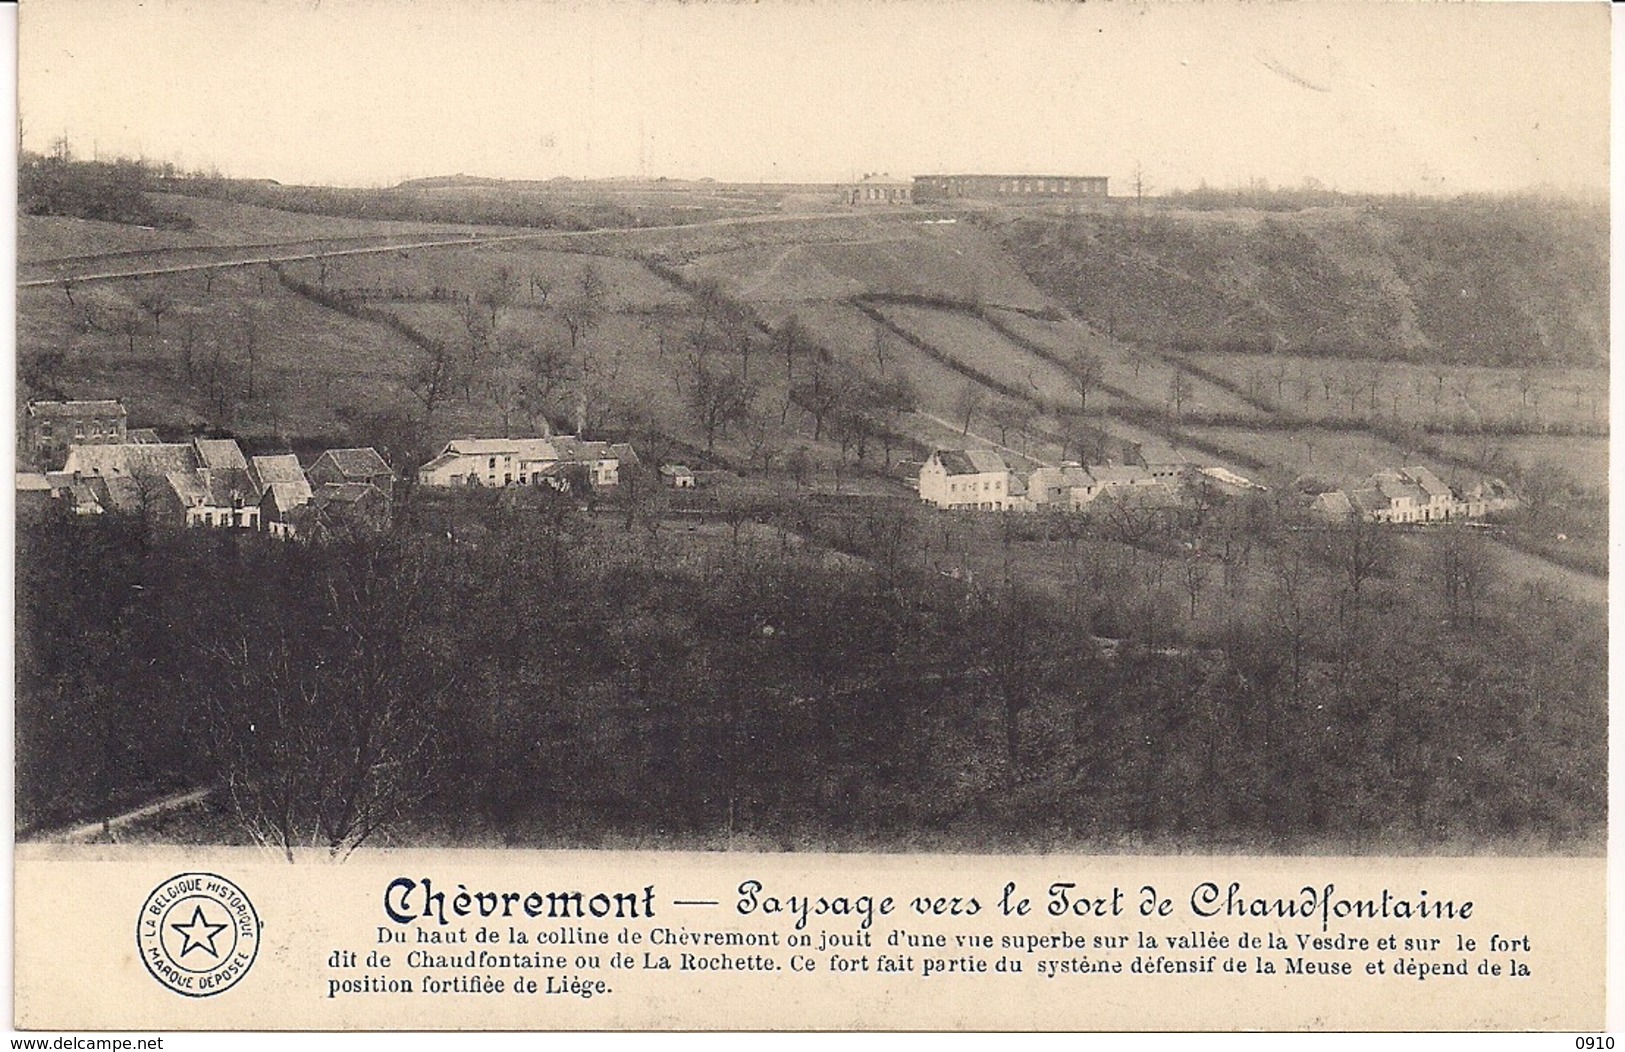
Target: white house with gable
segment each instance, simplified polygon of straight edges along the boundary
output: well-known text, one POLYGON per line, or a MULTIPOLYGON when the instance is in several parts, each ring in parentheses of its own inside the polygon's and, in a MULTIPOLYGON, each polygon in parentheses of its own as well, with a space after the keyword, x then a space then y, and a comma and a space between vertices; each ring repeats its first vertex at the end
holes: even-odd
POLYGON ((922 500, 941 508, 1004 510, 1013 506, 1016 496, 1012 492, 1010 467, 995 450, 936 450, 920 468, 919 493, 922 500))

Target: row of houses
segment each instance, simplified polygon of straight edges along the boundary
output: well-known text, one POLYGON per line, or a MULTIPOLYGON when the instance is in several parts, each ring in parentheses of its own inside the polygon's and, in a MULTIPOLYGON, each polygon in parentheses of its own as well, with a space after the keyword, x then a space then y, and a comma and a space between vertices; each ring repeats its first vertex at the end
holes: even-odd
MULTIPOLYGON (((919 469, 918 490, 921 500, 945 509, 1016 511, 1083 509, 1111 492, 1149 503, 1169 503, 1178 499, 1180 485, 1189 466, 1180 464, 1129 465, 1091 465, 1069 462, 1056 467, 1042 466, 1027 470, 1012 466, 998 451, 987 449, 935 450, 919 469)), ((1257 485, 1234 475, 1235 481, 1245 486, 1257 485)))
POLYGON ((1434 472, 1422 465, 1380 471, 1350 488, 1323 492, 1314 498, 1312 509, 1319 515, 1331 521, 1342 521, 1356 517, 1379 523, 1420 523, 1456 521, 1479 518, 1491 512, 1515 508, 1519 501, 1504 481, 1495 479, 1458 489, 1445 484, 1434 472))
POLYGON ((549 485, 560 490, 569 490, 571 477, 583 479, 594 488, 609 488, 619 485, 621 468, 635 466, 639 459, 630 444, 587 440, 572 436, 553 436, 542 438, 459 439, 448 442, 441 452, 417 470, 419 484, 443 487, 476 486, 492 487, 549 485))
MULTIPOLYGON (((1147 505, 1169 505, 1178 502, 1185 482, 1198 482, 1220 493, 1235 495, 1267 488, 1228 469, 1175 463, 1132 465, 1085 465, 1074 463, 1025 469, 1013 466, 997 451, 988 449, 936 450, 919 468, 918 489, 921 500, 941 508, 1003 511, 1080 510, 1111 494, 1147 505)), ((1425 466, 1380 471, 1350 488, 1317 494, 1311 503, 1311 510, 1328 521, 1344 521, 1352 517, 1380 523, 1424 523, 1469 520, 1518 506, 1518 499, 1503 480, 1493 479, 1462 488, 1452 488, 1425 466)))
POLYGON ((114 512, 141 515, 152 520, 181 526, 259 530, 290 537, 309 527, 363 524, 379 528, 388 521, 395 477, 387 463, 371 447, 324 450, 306 469, 292 453, 246 457, 236 440, 198 438, 185 443, 133 442, 71 444, 61 470, 17 475, 18 500, 59 500, 75 515, 96 515, 114 512))

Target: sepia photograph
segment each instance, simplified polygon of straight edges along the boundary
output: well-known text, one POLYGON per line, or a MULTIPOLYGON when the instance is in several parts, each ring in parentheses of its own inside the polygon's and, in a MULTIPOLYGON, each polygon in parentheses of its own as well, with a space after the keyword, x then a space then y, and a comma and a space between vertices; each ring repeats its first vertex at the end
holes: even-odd
MULTIPOLYGON (((766 3, 29 0, 18 15, 15 409, 15 835, 18 848, 107 858, 253 848, 261 860, 343 865, 411 849, 849 855, 1595 859, 1607 852, 1610 10, 1601 3, 1056 3, 1010 0, 766 3)), ((197 960, 211 900, 202 899, 174 959, 197 960)))

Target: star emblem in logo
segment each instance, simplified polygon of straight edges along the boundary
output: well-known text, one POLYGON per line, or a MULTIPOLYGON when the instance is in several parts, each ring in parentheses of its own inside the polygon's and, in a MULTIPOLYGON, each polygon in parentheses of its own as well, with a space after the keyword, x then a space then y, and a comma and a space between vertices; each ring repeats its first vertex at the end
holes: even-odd
POLYGON ((213 940, 230 925, 225 923, 215 924, 209 923, 200 905, 195 905, 190 922, 184 923, 174 923, 169 926, 181 934, 185 941, 178 955, 183 958, 194 949, 203 949, 215 958, 220 957, 213 940))

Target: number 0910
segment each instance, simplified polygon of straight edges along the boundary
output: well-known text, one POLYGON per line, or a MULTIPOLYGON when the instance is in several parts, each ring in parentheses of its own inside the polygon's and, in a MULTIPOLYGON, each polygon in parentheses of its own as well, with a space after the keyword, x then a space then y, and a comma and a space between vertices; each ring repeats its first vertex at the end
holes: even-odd
POLYGON ((1602 1035, 1604 1036, 1577 1036, 1575 1040, 1576 1044, 1576 1049, 1585 1052, 1603 1052, 1614 1049, 1615 1045, 1613 1036, 1602 1035))

